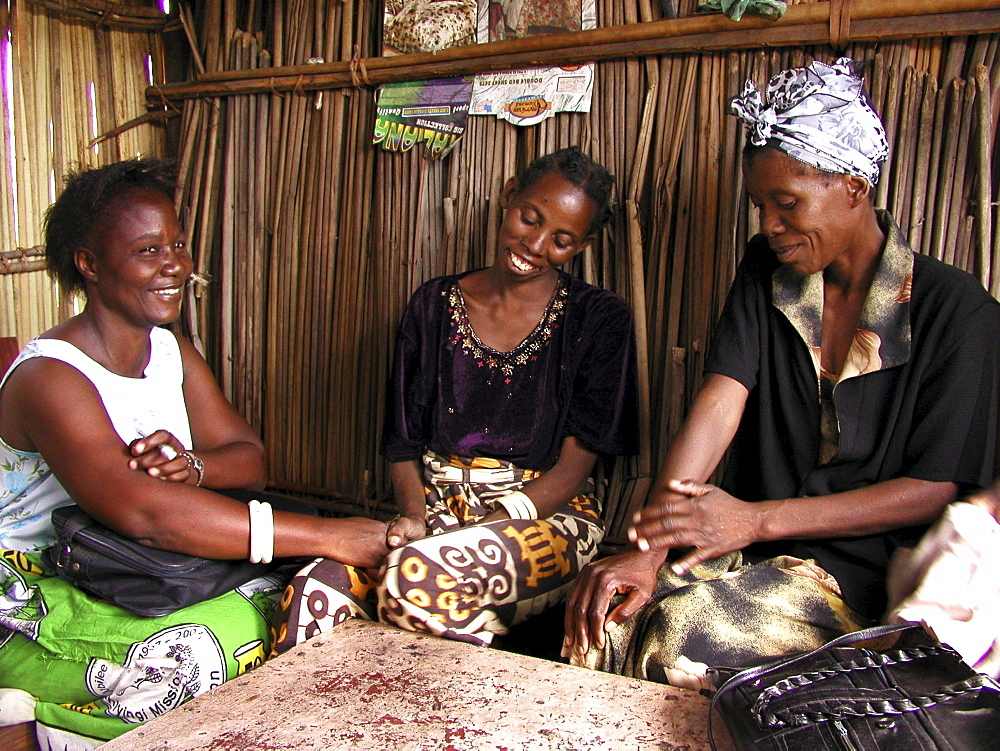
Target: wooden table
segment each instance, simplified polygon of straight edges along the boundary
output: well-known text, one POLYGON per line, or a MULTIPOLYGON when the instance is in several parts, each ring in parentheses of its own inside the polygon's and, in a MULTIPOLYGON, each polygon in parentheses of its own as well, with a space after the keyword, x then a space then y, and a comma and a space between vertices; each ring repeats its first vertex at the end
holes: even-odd
MULTIPOLYGON (((212 750, 247 749, 391 749, 395 751, 555 749, 565 750, 652 749, 659 751, 695 751, 709 748, 706 725, 708 701, 698 693, 597 672, 512 653, 407 632, 374 623, 352 620, 326 633, 101 747, 109 751, 144 749, 212 750)), ((724 727, 717 723, 716 736, 720 749, 732 749, 724 727)))

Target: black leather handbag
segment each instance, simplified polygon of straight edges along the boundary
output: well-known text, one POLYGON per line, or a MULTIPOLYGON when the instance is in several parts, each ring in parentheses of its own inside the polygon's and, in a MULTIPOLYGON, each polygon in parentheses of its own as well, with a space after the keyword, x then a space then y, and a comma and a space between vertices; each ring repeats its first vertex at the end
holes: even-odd
MULTIPOLYGON (((276 559, 269 564, 255 564, 245 560, 213 560, 149 547, 117 533, 96 521, 76 505, 53 509, 52 519, 58 541, 44 551, 43 558, 58 576, 91 595, 110 602, 140 616, 153 617, 170 614, 182 608, 217 597, 254 579, 287 566, 289 578, 300 564, 297 559, 276 559)), ((267 498, 277 510, 291 510, 316 515, 315 510, 301 503, 267 494, 267 498)), ((238 491, 225 494, 244 500, 238 491)))
POLYGON ((967 750, 984 751, 1000 748, 1000 688, 990 677, 974 672, 953 649, 936 641, 919 624, 909 623, 877 627, 844 635, 811 652, 781 658, 746 669, 716 669, 716 678, 724 681, 711 702, 708 733, 713 749, 712 712, 721 712, 736 749, 796 751, 848 750, 895 751, 967 750), (895 644, 887 651, 877 651, 853 644, 899 634, 895 644))

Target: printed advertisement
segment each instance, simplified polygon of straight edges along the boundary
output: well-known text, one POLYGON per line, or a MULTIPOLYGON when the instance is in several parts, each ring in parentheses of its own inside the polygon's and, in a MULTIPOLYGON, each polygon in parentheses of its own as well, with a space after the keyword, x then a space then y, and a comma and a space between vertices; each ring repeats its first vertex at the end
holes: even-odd
POLYGON ((387 84, 379 88, 373 143, 386 151, 406 152, 421 144, 424 148, 424 155, 431 158, 443 158, 454 146, 465 131, 472 85, 472 77, 463 77, 387 84))
MULTIPOLYGON (((519 125, 532 125, 560 111, 585 112, 590 111, 594 72, 592 64, 561 67, 521 69, 468 77, 390 84, 379 88, 373 143, 388 151, 405 152, 422 143, 427 157, 445 157, 465 131, 467 114, 492 115, 519 125)), ((595 0, 385 0, 383 22, 383 55, 435 52, 451 47, 596 28, 595 0)))
MULTIPOLYGON (((560 111, 590 112, 594 73, 592 63, 562 67, 534 68, 477 75, 469 113, 476 115, 493 115, 519 125, 532 125, 560 111)), ((596 28, 596 10, 594 0, 480 0, 477 21, 477 40, 481 43, 596 28)))

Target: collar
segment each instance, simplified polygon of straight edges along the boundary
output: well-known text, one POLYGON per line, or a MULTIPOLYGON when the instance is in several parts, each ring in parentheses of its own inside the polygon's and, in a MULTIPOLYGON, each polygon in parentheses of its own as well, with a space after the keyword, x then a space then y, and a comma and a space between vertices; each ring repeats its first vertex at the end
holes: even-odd
POLYGON ((825 374, 820 367, 823 305, 823 287, 822 272, 800 277, 782 265, 772 275, 772 303, 783 313, 799 334, 809 350, 817 374, 840 380, 900 365, 908 361, 910 356, 911 336, 909 312, 913 270, 913 252, 889 212, 877 209, 878 223, 887 236, 876 273, 860 317, 859 326, 841 374, 825 374))

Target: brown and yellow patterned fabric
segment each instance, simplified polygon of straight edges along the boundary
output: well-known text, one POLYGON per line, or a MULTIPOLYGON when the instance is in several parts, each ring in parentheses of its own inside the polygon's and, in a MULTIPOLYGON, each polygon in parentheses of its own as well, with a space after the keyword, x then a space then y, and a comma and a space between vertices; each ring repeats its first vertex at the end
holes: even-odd
POLYGON ((581 567, 594 558, 605 531, 600 520, 601 504, 590 488, 546 519, 503 520, 479 525, 478 521, 495 509, 495 499, 519 488, 542 473, 490 458, 447 457, 429 452, 424 458, 429 536, 392 551, 377 576, 324 558, 312 562, 292 580, 276 613, 275 652, 281 652, 352 617, 383 621, 407 630, 424 632, 485 646, 514 625, 562 601, 581 567))

